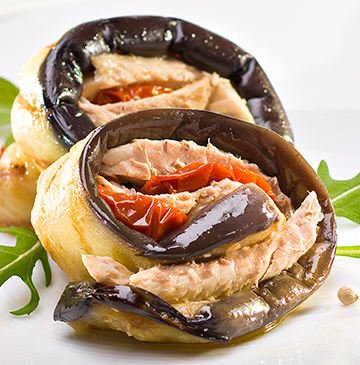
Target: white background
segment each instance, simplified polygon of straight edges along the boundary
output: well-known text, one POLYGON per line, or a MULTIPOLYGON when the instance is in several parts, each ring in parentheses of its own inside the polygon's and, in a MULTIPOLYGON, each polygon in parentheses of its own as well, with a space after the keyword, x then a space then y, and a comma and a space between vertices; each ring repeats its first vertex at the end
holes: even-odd
MULTIPOLYGON (((268 0, 177 1, 135 0, 130 1, 92 0, 84 1, 56 0, 0 0, 0 77, 5 77, 16 84, 18 72, 25 61, 41 48, 54 42, 66 31, 79 23, 100 18, 128 15, 156 15, 178 17, 197 24, 229 39, 256 57, 270 79, 282 102, 294 130, 296 147, 315 169, 323 158, 327 161, 332 177, 339 179, 348 179, 360 172, 359 154, 360 116, 360 2, 355 0, 302 1, 268 0)), ((331 274, 325 286, 278 328, 265 336, 245 344, 227 348, 183 351, 178 349, 150 347, 127 339, 102 335, 77 336, 64 324, 51 322, 52 311, 67 281, 66 277, 54 266, 54 279, 50 289, 44 289, 40 267, 36 268, 35 277, 42 299, 38 310, 31 316, 24 318, 14 318, 8 312, 26 303, 27 294, 19 280, 13 278, 0 289, 0 362, 5 364, 62 363, 156 363, 176 364, 189 362, 193 364, 238 363, 271 364, 336 364, 341 363, 360 364, 360 303, 348 308, 341 306, 336 297, 336 291, 342 284, 354 284, 360 292, 360 260, 337 257, 331 274)), ((340 217, 339 222, 339 245, 360 244, 360 227, 340 217)))
POLYGON ((1 20, 1 42, 8 47, 2 49, 0 63, 0 72, 16 80, 16 72, 27 58, 44 45, 53 43, 62 33, 80 22, 99 18, 126 15, 157 15, 178 17, 191 21, 228 38, 256 57, 269 76, 287 109, 335 109, 358 110, 360 75, 358 71, 358 61, 360 57, 360 48, 358 38, 360 34, 360 3, 355 0, 336 1, 306 0, 299 2, 281 0, 261 1, 227 0, 217 1, 185 0, 173 2, 160 0, 103 1, 39 0, 0 0, 0 13, 4 14, 1 20), (6 27, 17 18, 29 30, 21 34, 12 27, 6 27), (17 48, 19 56, 15 64, 9 63, 5 55, 17 48), (29 17, 22 17, 17 9, 35 9, 29 17), (61 10, 61 18, 56 15, 61 10))

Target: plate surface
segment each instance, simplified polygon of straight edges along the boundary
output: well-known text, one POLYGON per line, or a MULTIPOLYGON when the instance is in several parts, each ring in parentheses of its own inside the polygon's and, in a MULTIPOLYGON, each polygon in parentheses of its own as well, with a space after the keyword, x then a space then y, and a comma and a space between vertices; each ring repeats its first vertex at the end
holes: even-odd
MULTIPOLYGON (((214 31, 238 44, 256 57, 267 73, 285 107, 294 130, 296 147, 315 169, 322 159, 326 160, 333 178, 348 179, 359 173, 360 137, 360 116, 359 95, 360 73, 351 61, 360 57, 360 47, 354 37, 360 34, 360 25, 356 19, 360 12, 360 4, 355 1, 349 1, 345 10, 339 1, 328 1, 326 12, 311 1, 306 1, 302 9, 283 1, 264 2, 224 1, 219 4, 211 1, 199 2, 185 0, 171 5, 164 1, 135 1, 127 3, 105 0, 100 3, 93 1, 52 2, 44 6, 41 0, 33 1, 14 1, 12 6, 0 7, 0 46, 3 51, 0 60, 0 75, 17 84, 17 75, 22 65, 39 49, 54 42, 66 31, 79 23, 100 18, 125 15, 158 15, 180 17, 214 31)), ((10 278, 0 289, 0 339, 1 347, 0 362, 6 364, 100 364, 128 363, 137 364, 222 364, 226 363, 277 364, 360 364, 360 302, 348 307, 342 305, 337 298, 337 290, 343 285, 354 285, 360 291, 360 260, 336 257, 332 272, 323 287, 272 331, 251 341, 229 346, 179 346, 143 344, 125 336, 106 333, 76 334, 69 326, 52 321, 53 309, 69 279, 52 263, 53 279, 50 288, 45 288, 41 265, 37 265, 34 272, 34 280, 41 297, 39 308, 31 316, 15 317, 8 312, 26 304, 30 296, 26 287, 17 277, 10 278)), ((339 245, 359 245, 360 226, 339 217, 338 222, 339 245)), ((0 235, 0 244, 14 244, 12 237, 0 235)))

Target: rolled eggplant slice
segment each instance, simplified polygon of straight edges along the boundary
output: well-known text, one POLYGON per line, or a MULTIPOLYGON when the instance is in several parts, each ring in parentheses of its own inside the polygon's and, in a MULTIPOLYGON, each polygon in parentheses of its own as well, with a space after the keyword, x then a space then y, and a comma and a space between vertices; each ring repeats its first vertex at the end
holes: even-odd
POLYGON ((9 227, 13 225, 20 226, 30 226, 30 214, 35 197, 36 191, 36 182, 40 174, 40 172, 30 157, 24 153, 16 142, 6 148, 0 159, 0 227, 9 227))
MULTIPOLYGON (((55 319, 67 322, 76 329, 84 326, 123 331, 141 340, 153 342, 201 342, 216 341, 224 343, 257 329, 263 328, 290 312, 317 290, 328 276, 333 261, 336 245, 335 215, 328 193, 317 175, 296 150, 283 138, 268 129, 210 112, 181 109, 155 109, 129 114, 102 126, 84 140, 78 143, 64 156, 43 172, 39 180, 38 191, 32 215, 32 223, 42 243, 58 264, 74 282, 87 281, 82 283, 71 284, 65 291, 55 311, 55 319), (233 252, 217 253, 205 258, 198 256, 186 263, 168 263, 168 257, 158 256, 145 257, 141 255, 153 240, 119 222, 109 207, 99 195, 96 178, 101 170, 103 158, 109 150, 129 143, 138 138, 153 140, 169 139, 176 141, 190 140, 201 146, 206 146, 210 143, 219 150, 241 157, 258 166, 264 174, 277 178, 281 189, 291 200, 296 217, 309 197, 317 196, 319 211, 313 232, 314 240, 299 258, 277 271, 267 270, 277 259, 276 253, 271 256, 271 263, 264 262, 265 270, 257 277, 231 289, 226 288, 215 296, 199 297, 196 292, 179 301, 162 299, 161 293, 155 294, 133 279, 147 273, 165 270, 169 277, 179 277, 177 269, 185 271, 188 266, 191 280, 196 273, 207 273, 219 254, 223 269, 238 254, 240 271, 244 262, 242 256, 248 257, 252 247, 271 246, 277 228, 257 244, 233 252), (88 282, 93 273, 83 266, 82 255, 110 258, 123 266, 131 275, 126 283, 113 285, 88 282)), ((166 288, 166 279, 159 284, 156 280, 154 286, 166 288)), ((191 253, 192 247, 184 255, 191 253)))
POLYGON ((275 131, 289 141, 293 141, 292 131, 280 101, 264 72, 253 57, 236 45, 220 36, 183 20, 172 18, 142 16, 138 17, 122 17, 95 21, 82 24, 70 30, 53 46, 40 51, 25 65, 21 73, 20 84, 20 93, 13 116, 13 133, 17 141, 24 145, 24 149, 36 160, 40 161, 45 165, 52 163, 75 143, 82 139, 95 129, 95 125, 78 105, 84 84, 84 75, 93 70, 90 58, 105 54, 131 54, 144 57, 174 56, 189 64, 209 73, 217 72, 221 77, 229 79, 240 96, 246 100, 250 111, 258 125, 262 125, 275 131), (36 146, 36 142, 40 137, 41 145, 36 146), (33 116, 24 118, 29 112, 33 116))

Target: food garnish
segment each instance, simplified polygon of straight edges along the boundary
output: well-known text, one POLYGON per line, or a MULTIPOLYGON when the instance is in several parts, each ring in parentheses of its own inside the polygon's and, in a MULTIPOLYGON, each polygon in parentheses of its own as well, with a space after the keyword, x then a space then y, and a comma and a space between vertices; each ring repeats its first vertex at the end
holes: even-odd
POLYGON ((360 173, 351 179, 345 180, 338 180, 332 179, 329 172, 329 168, 326 162, 324 160, 319 163, 317 172, 327 189, 332 200, 333 205, 336 212, 337 216, 346 218, 360 225, 360 207, 359 203, 360 199, 360 173))
POLYGON ((49 286, 51 281, 51 272, 46 251, 42 246, 39 240, 33 231, 26 227, 21 228, 17 227, 12 227, 8 228, 0 228, 0 232, 12 234, 16 237, 16 243, 15 247, 0 245, 0 286, 11 277, 15 275, 21 278, 23 282, 27 285, 31 293, 30 301, 23 307, 17 310, 10 312, 14 315, 22 315, 32 313, 38 306, 40 298, 37 290, 33 282, 32 277, 33 270, 36 262, 40 260, 44 270, 46 282, 46 286, 49 286))
MULTIPOLYGON (((0 245, 0 288, 11 276, 16 276, 20 277, 30 290, 31 294, 30 301, 23 307, 10 313, 14 315, 22 315, 32 313, 38 306, 40 299, 39 294, 32 280, 32 274, 36 261, 41 260, 44 269, 46 281, 46 287, 50 284, 52 276, 47 254, 34 232, 28 228, 24 227, 14 227, 7 228, 0 228, 0 232, 12 234, 16 237, 16 247, 0 245)), ((0 159, 6 148, 14 141, 11 131, 10 124, 10 117, 12 105, 15 98, 19 91, 18 88, 9 81, 0 77, 0 159)))
MULTIPOLYGON (((360 173, 348 180, 336 180, 331 178, 328 165, 323 159, 319 164, 317 172, 328 191, 337 216, 346 218, 360 225, 360 207, 359 203, 360 199, 360 173)), ((346 256, 356 258, 360 258, 360 245, 354 245, 350 246, 338 246, 336 252, 337 256, 346 256)))
POLYGON ((10 122, 10 118, 11 108, 14 100, 19 91, 18 88, 9 81, 5 79, 0 77, 0 125, 9 124, 10 122))
POLYGON ((337 248, 336 255, 341 256, 346 256, 356 258, 360 258, 360 245, 354 245, 352 246, 338 246, 337 248))
POLYGON ((10 126, 10 117, 12 105, 15 98, 19 91, 18 88, 9 81, 5 79, 0 77, 0 146, 3 148, 9 145, 13 142, 13 137, 11 133, 10 126))

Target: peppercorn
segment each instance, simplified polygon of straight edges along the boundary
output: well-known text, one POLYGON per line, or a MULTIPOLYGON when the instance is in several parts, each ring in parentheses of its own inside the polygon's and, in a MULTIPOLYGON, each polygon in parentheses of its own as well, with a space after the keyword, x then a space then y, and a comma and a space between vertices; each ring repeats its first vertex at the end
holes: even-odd
POLYGON ((338 292, 338 297, 341 302, 345 305, 350 305, 355 303, 359 298, 359 296, 356 290, 353 286, 349 285, 345 285, 341 287, 338 292))

